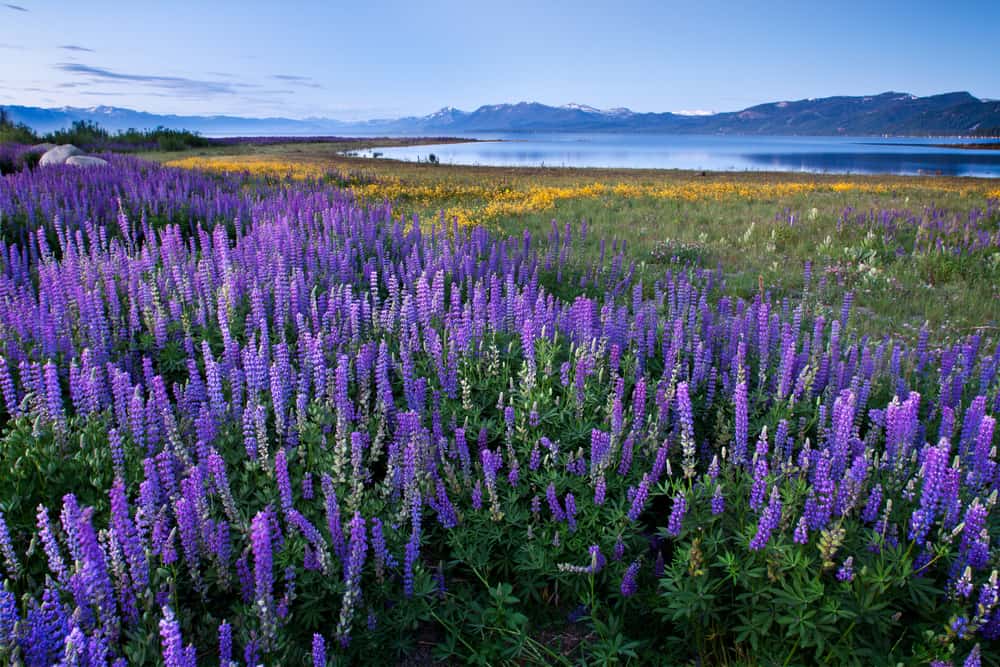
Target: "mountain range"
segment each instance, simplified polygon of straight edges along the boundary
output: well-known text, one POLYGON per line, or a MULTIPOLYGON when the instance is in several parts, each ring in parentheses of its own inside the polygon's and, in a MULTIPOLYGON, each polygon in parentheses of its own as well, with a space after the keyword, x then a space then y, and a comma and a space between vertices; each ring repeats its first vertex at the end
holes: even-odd
POLYGON ((1000 101, 979 99, 964 91, 921 97, 904 93, 888 92, 870 96, 842 96, 767 103, 732 112, 712 113, 658 113, 636 112, 623 108, 604 110, 578 104, 554 107, 534 102, 487 105, 470 112, 446 107, 430 115, 348 122, 325 118, 251 118, 231 116, 187 116, 155 114, 111 106, 44 108, 21 106, 5 106, 11 118, 43 133, 65 127, 78 120, 92 121, 110 130, 145 129, 159 126, 195 131, 210 136, 377 134, 432 135, 478 133, 557 132, 605 132, 691 134, 902 136, 952 136, 1000 133, 1000 101))

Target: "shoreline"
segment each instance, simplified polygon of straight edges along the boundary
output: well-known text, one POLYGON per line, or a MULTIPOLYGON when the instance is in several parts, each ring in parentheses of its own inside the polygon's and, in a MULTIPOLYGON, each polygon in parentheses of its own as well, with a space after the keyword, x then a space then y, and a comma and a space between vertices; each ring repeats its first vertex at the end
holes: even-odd
POLYGON ((1000 181, 997 177, 959 176, 932 173, 904 174, 878 173, 842 173, 787 170, 723 170, 634 167, 602 167, 531 165, 515 166, 417 162, 384 156, 372 157, 349 154, 356 151, 405 146, 423 146, 465 143, 496 143, 508 141, 504 139, 484 139, 449 137, 359 137, 355 138, 332 138, 328 141, 303 141, 260 143, 239 143, 173 152, 152 152, 139 155, 147 159, 162 162, 190 157, 221 158, 277 159, 319 165, 365 169, 382 169, 394 171, 446 174, 468 177, 517 177, 617 179, 626 181, 671 178, 739 181, 783 180, 820 181, 856 180, 896 180, 957 181, 982 184, 1000 181))
POLYGON ((899 146, 929 148, 941 148, 971 150, 1000 150, 1000 140, 993 142, 944 143, 902 143, 880 142, 863 142, 863 145, 886 146, 899 146))

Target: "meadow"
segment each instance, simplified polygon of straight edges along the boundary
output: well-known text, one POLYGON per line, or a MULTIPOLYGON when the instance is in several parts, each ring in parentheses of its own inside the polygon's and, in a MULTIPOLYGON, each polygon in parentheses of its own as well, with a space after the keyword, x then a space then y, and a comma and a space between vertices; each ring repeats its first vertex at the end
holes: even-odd
POLYGON ((1000 320, 1000 260, 987 247, 995 244, 1000 182, 987 179, 932 177, 860 176, 777 173, 729 173, 656 170, 475 167, 411 163, 344 156, 354 145, 336 142, 307 145, 270 144, 151 155, 168 165, 275 177, 326 178, 348 188, 363 201, 392 201, 397 212, 426 221, 457 220, 462 226, 483 225, 502 234, 547 234, 553 222, 586 223, 592 234, 577 250, 593 260, 599 256, 601 242, 625 242, 640 274, 649 269, 654 276, 675 255, 725 271, 730 290, 747 299, 763 284, 782 297, 801 293, 806 262, 828 275, 823 287, 829 300, 850 292, 865 318, 860 324, 873 336, 888 331, 913 341, 925 325, 934 337, 997 330, 1000 320), (959 239, 972 244, 961 252, 961 260, 937 245, 959 239), (985 253, 970 247, 985 242, 985 253))
POLYGON ((579 170, 512 170, 395 163, 341 156, 339 144, 243 144, 137 157, 110 155, 107 169, 33 168, 0 178, 0 418, 0 661, 29 665, 332 665, 339 664, 996 665, 1000 638, 997 414, 1000 410, 1000 183, 960 179, 579 170))

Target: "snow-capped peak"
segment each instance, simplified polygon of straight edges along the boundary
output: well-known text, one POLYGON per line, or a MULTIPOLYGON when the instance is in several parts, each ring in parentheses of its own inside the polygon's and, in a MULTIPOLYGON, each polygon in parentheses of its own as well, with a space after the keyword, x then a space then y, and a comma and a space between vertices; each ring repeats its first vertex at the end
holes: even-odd
POLYGON ((427 118, 431 119, 444 118, 452 116, 456 114, 461 113, 456 107, 446 106, 431 114, 427 118))
POLYGON ((571 110, 576 110, 588 113, 597 114, 607 116, 624 116, 632 114, 631 110, 621 107, 605 110, 596 108, 592 106, 574 103, 570 103, 562 106, 561 108, 571 110))

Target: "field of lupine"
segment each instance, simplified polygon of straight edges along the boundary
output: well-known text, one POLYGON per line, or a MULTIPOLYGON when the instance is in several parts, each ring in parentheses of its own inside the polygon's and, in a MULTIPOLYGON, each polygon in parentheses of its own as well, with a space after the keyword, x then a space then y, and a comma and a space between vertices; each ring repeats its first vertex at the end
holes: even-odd
MULTIPOLYGON (((698 247, 662 244, 655 262, 640 264, 623 243, 600 244, 586 222, 515 234, 395 215, 391 203, 363 199, 332 181, 179 170, 113 156, 109 168, 50 167, 0 178, 0 389, 3 427, 0 436, 0 662, 29 665, 287 665, 447 663, 793 665, 997 664, 1000 630, 997 414, 1000 410, 1000 347, 988 328, 956 339, 860 335, 850 290, 827 300, 828 266, 795 266, 797 291, 733 290, 724 267, 705 266, 698 247)), ((998 206, 989 202, 944 215, 844 210, 842 227, 858 226, 899 256, 967 257, 988 267, 1000 253, 998 206)))

